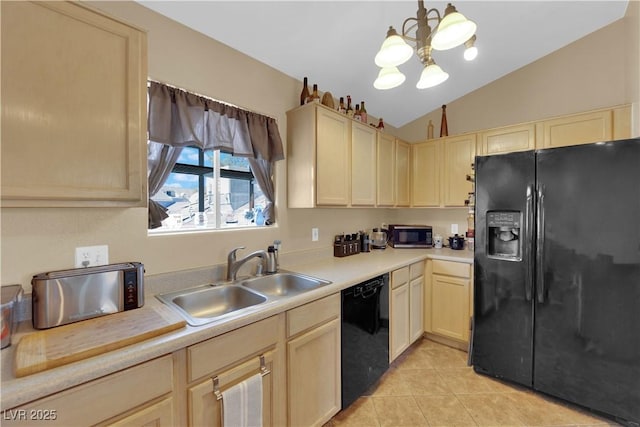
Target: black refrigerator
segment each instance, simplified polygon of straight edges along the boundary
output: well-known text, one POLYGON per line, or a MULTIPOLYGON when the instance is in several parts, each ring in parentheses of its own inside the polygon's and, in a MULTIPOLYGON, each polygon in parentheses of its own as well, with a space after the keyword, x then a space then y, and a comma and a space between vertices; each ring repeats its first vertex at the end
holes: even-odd
POLYGON ((640 426, 640 138, 621 141, 476 157, 476 178, 474 316, 471 360, 475 371, 520 384, 596 411, 629 426, 640 426))

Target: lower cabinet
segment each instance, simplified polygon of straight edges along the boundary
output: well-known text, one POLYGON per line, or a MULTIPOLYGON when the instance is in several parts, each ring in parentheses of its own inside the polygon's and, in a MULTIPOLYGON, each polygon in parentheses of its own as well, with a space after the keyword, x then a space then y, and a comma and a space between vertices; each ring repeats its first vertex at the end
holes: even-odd
POLYGON ((427 333, 450 340, 460 348, 466 349, 469 343, 470 329, 470 322, 472 314, 472 265, 467 263, 436 260, 428 260, 424 301, 426 313, 424 326, 427 333))
POLYGON ((288 407, 289 426, 321 426, 331 419, 341 408, 341 353, 340 318, 341 302, 339 293, 287 311, 288 407))
POLYGON ((390 309, 390 362, 392 362, 414 342, 423 335, 423 311, 424 261, 393 271, 391 274, 390 309))
POLYGON ((58 426, 113 425, 141 426, 148 425, 172 427, 177 424, 174 414, 173 377, 173 360, 171 354, 124 370, 13 409, 3 411, 2 426, 31 426, 35 425, 58 426))
POLYGON ((187 370, 186 374, 187 398, 187 417, 189 426, 222 426, 222 403, 215 391, 222 393, 230 387, 258 373, 262 373, 263 417, 263 426, 281 426, 285 424, 286 414, 286 398, 283 392, 285 385, 285 357, 282 345, 284 337, 284 314, 277 315, 194 345, 187 348, 187 370))

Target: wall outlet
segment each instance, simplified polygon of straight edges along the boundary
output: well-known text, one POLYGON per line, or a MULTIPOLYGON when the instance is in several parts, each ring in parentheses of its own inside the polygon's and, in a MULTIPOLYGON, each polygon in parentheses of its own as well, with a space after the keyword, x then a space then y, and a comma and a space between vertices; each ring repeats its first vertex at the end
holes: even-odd
POLYGON ((97 245, 99 246, 77 247, 75 251, 75 267, 78 268, 98 266, 108 264, 108 245, 97 245))
POLYGON ((451 224, 451 234, 458 234, 459 230, 458 232, 458 224, 451 224))
POLYGON ((312 241, 318 241, 319 239, 319 229, 317 228, 312 228, 312 234, 311 232, 312 237, 312 241))

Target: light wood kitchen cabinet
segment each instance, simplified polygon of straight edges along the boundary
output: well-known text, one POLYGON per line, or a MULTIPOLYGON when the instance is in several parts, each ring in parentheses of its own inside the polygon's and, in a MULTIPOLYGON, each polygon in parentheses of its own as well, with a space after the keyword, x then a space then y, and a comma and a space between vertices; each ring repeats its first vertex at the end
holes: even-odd
POLYGON ((466 176, 473 173, 472 165, 475 161, 476 145, 476 133, 444 138, 444 171, 443 176, 444 188, 443 192, 444 198, 443 202, 445 207, 464 207, 469 194, 472 190, 472 183, 466 180, 466 176))
POLYGON ((376 200, 376 165, 377 133, 376 129, 370 126, 352 121, 351 132, 351 206, 375 206, 376 200))
POLYGON ((116 20, 77 2, 2 2, 2 177, 2 206, 30 207, 81 206, 145 206, 147 201, 146 190, 146 34, 141 30, 116 20))
POLYGON ((543 121, 539 125, 541 128, 541 145, 537 148, 551 148, 584 144, 603 141, 608 141, 613 139, 613 112, 610 110, 601 110, 591 112, 561 117, 543 121))
POLYGON ((410 308, 409 279, 409 267, 405 267, 391 272, 390 311, 390 350, 389 348, 390 363, 394 361, 401 353, 409 347, 410 343, 410 327, 409 312, 410 308))
POLYGON ((277 315, 194 345, 187 348, 187 367, 185 381, 187 385, 187 413, 189 426, 222 426, 222 400, 218 400, 214 391, 216 379, 218 391, 222 392, 228 388, 254 375, 262 372, 263 422, 264 426, 281 426, 286 424, 285 368, 286 359, 283 347, 285 329, 284 314, 277 315), (261 356, 268 373, 262 371, 261 356))
POLYGON ((425 262, 419 262, 411 265, 410 268, 409 295, 409 328, 410 344, 416 341, 423 335, 424 329, 424 321, 423 323, 424 310, 423 306, 424 302, 424 280, 425 262))
POLYGON ((442 148, 442 140, 430 140, 430 141, 414 144, 412 145, 411 174, 411 205, 414 207, 439 207, 441 204, 441 178, 442 158, 441 154, 442 148))
POLYGON ((287 112, 288 158, 288 207, 306 208, 320 206, 347 206, 350 201, 351 167, 351 120, 347 117, 319 104, 314 103, 303 106, 287 112))
POLYGON ((377 206, 384 207, 393 207, 395 204, 395 198, 396 194, 395 187, 395 168, 396 164, 395 157, 395 138, 391 135, 382 132, 378 132, 377 137, 377 160, 376 164, 377 174, 377 206))
POLYGON ((173 363, 171 354, 124 370, 13 409, 4 411, 2 426, 24 426, 37 424, 57 426, 104 425, 143 425, 150 420, 153 425, 171 427, 178 424, 173 415, 174 400, 173 389, 173 363))
POLYGON ((472 312, 472 265, 467 263, 438 260, 428 260, 425 278, 425 321, 424 326, 427 333, 446 338, 457 343, 461 349, 466 349, 469 341, 470 323, 472 312))
POLYGON ((418 262, 391 272, 390 311, 390 363, 401 354, 414 342, 423 335, 423 306, 424 262, 418 262))
POLYGON ((479 155, 489 155, 520 151, 532 150, 535 149, 536 139, 535 126, 534 122, 520 125, 502 127, 481 132, 481 146, 479 155))
POLYGON ((396 139, 395 156, 395 186, 396 190, 395 205, 398 207, 410 207, 410 152, 411 154, 410 144, 402 140, 396 139))
POLYGON ((341 408, 341 326, 340 319, 341 301, 340 294, 338 293, 293 309, 287 312, 288 404, 288 418, 290 426, 321 426, 331 419, 341 408))

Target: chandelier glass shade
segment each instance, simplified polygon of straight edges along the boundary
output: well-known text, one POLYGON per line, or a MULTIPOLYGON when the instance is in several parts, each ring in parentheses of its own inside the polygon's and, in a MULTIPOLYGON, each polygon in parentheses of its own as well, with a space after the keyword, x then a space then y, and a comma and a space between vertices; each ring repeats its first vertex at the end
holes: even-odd
POLYGON ((406 79, 405 75, 400 72, 397 67, 393 66, 382 68, 379 73, 377 78, 374 83, 374 88, 382 90, 391 89, 396 87, 402 84, 406 79))
POLYGON ((375 57, 375 64, 382 68, 374 84, 377 89, 388 89, 398 86, 404 82, 405 77, 396 67, 406 62, 416 53, 424 68, 416 87, 422 89, 435 86, 445 81, 450 76, 436 64, 431 55, 433 50, 447 50, 465 44, 464 58, 469 61, 475 59, 478 53, 475 43, 476 24, 457 11, 451 3, 448 4, 442 17, 437 9, 425 9, 423 0, 418 0, 417 18, 408 18, 404 21, 401 36, 392 26, 388 29, 387 36, 375 57), (429 26, 429 21, 435 21, 434 30, 429 26), (407 41, 416 45, 414 49, 407 41), (410 35, 415 30, 415 37, 410 35))

